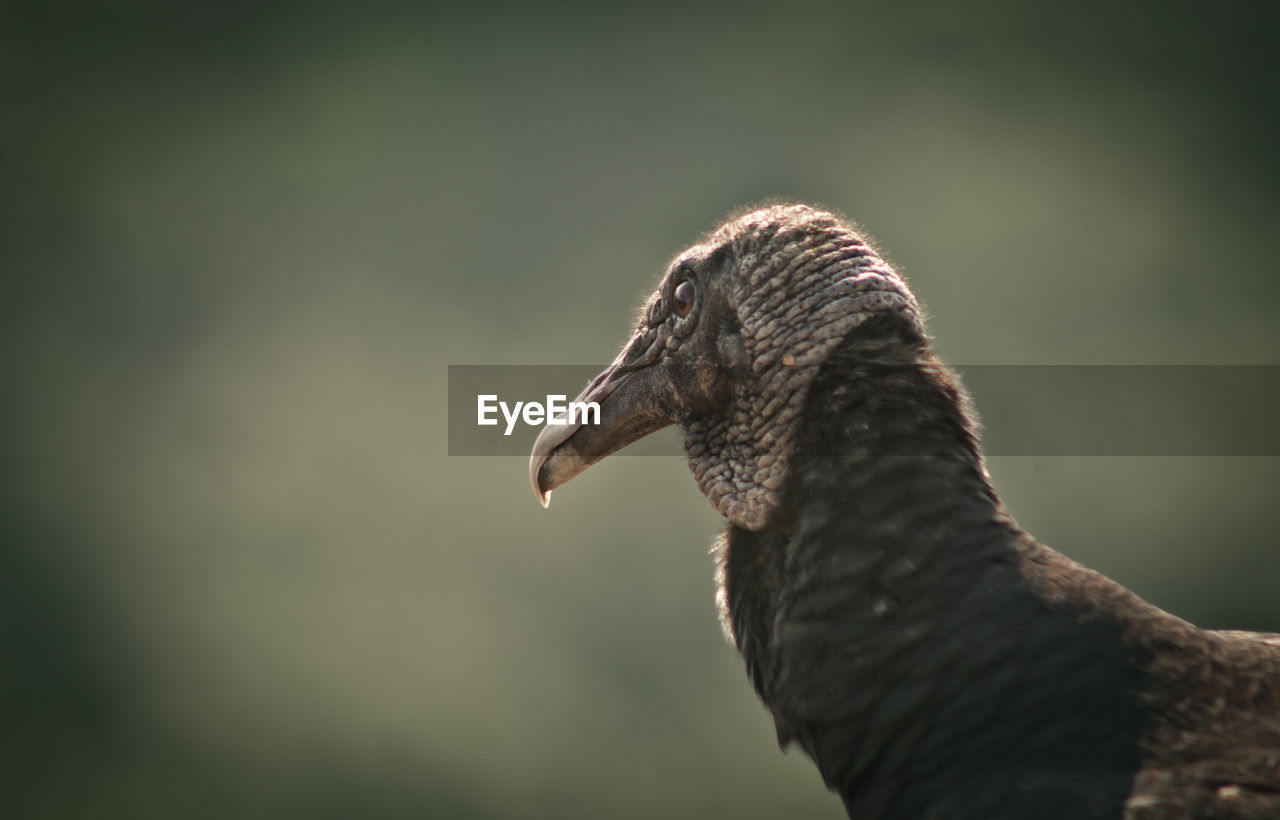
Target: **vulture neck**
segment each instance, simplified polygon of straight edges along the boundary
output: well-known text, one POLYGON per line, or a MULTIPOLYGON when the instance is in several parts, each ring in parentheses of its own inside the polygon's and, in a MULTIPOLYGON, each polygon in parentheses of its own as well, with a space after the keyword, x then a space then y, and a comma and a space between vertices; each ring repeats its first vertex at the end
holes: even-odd
POLYGON ((1001 507, 987 479, 967 399, 955 375, 927 351, 919 338, 881 340, 874 322, 848 340, 826 361, 809 390, 785 494, 783 509, 802 510, 801 528, 839 524, 863 553, 882 552, 900 560, 958 558, 1008 546, 1021 535, 1001 507))
MULTIPOLYGON (((1020 531, 1001 507, 988 482, 955 376, 926 354, 921 339, 908 359, 902 344, 867 345, 865 337, 846 339, 811 383, 781 500, 759 532, 730 525, 722 562, 721 608, 758 692, 774 715, 780 742, 798 742, 818 764, 828 785, 866 816, 899 816, 918 785, 928 783, 934 798, 948 791, 981 802, 984 771, 1072 771, 1083 766, 1115 773, 1114 796, 1123 793, 1136 762, 1138 659, 1126 645, 1122 617, 1084 605, 1111 582, 1082 568, 1069 569, 1071 593, 1052 601, 1026 568, 1051 552, 1020 531), (946 773, 967 772, 959 782, 946 773)), ((1026 786, 1042 798, 1057 793, 1057 784, 1040 782, 1026 786)))

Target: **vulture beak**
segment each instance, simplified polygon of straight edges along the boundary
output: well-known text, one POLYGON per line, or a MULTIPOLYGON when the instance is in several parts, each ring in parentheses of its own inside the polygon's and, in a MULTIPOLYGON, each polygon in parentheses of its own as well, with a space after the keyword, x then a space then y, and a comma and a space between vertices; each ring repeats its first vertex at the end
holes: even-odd
POLYGON ((543 507, 549 507, 550 493, 595 463, 631 443, 678 420, 673 411, 674 386, 664 368, 655 362, 666 338, 643 334, 632 341, 614 363, 593 379, 574 401, 596 403, 600 406, 598 424, 594 414, 578 413, 572 422, 562 418, 559 424, 549 422, 536 439, 530 461, 530 479, 535 494, 543 507))

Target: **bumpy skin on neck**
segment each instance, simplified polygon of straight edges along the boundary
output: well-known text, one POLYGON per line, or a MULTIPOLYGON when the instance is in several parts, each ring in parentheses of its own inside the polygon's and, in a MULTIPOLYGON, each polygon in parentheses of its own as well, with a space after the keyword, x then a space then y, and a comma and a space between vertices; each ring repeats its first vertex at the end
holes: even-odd
POLYGON ((749 362, 749 377, 734 381, 728 412, 694 415, 685 421, 685 441, 695 479, 714 507, 733 522, 748 529, 762 528, 774 506, 795 444, 797 417, 817 370, 840 341, 858 325, 875 315, 895 315, 908 326, 922 328, 918 305, 898 276, 857 233, 827 213, 795 205, 758 210, 731 222, 694 250, 707 254, 723 248, 734 262, 735 276, 724 292, 749 362))

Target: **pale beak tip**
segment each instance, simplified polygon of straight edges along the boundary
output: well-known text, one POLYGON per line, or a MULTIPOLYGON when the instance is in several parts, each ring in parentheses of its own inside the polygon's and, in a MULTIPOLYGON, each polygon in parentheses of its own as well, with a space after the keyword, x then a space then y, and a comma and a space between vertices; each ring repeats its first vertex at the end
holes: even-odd
POLYGON ((544 490, 539 481, 539 475, 540 469, 547 459, 546 454, 538 452, 536 447, 535 451, 530 460, 530 480, 534 494, 541 506, 545 509, 549 507, 551 490, 548 489, 544 490))

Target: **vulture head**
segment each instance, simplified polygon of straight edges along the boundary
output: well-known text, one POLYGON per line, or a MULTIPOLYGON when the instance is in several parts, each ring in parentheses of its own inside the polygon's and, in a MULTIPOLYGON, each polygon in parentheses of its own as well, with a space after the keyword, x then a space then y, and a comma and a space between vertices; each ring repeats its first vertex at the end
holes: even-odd
POLYGON ((547 506, 551 491, 619 448, 669 424, 680 424, 694 477, 714 508, 734 524, 754 531, 763 527, 776 503, 794 445, 798 415, 818 368, 840 342, 872 319, 877 331, 867 336, 865 355, 876 361, 895 364, 918 364, 928 356, 921 311, 904 282, 855 229, 830 213, 794 203, 763 208, 733 219, 676 257, 643 307, 633 334, 613 363, 589 383, 577 400, 597 402, 601 408, 599 424, 548 425, 535 442, 529 474, 536 496, 547 506))

